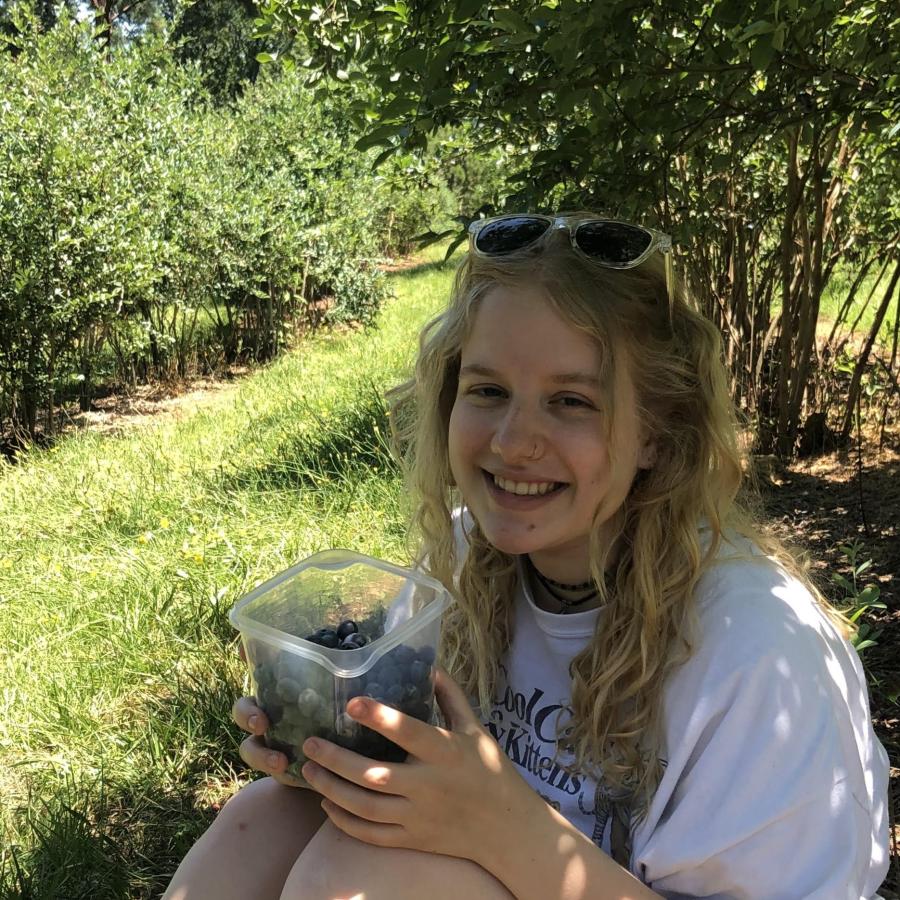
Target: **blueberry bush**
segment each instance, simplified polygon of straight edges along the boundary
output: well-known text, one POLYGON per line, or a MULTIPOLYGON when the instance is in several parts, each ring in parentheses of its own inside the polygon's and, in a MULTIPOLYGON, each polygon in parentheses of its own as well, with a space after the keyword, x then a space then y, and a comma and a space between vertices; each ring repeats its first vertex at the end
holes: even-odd
POLYGON ((387 290, 377 265, 384 246, 379 232, 395 186, 375 179, 370 154, 349 150, 359 137, 349 124, 348 105, 359 100, 359 88, 337 84, 323 104, 293 73, 264 72, 230 107, 211 103, 198 66, 176 64, 164 38, 149 38, 115 51, 104 45, 91 22, 79 22, 62 8, 56 27, 46 30, 20 10, 0 65, 0 433, 29 439, 55 431, 54 410, 68 400, 88 409, 98 385, 182 376, 240 361, 271 359, 301 331, 334 322, 373 323, 387 290))

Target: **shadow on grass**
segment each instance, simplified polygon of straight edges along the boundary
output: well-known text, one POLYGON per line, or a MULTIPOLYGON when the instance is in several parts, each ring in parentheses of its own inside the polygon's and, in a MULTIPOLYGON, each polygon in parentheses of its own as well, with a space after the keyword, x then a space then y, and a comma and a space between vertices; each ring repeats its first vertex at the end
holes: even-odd
POLYGON ((391 450, 388 414, 384 400, 374 388, 355 404, 339 410, 326 418, 309 409, 304 411, 304 418, 314 420, 314 426, 307 432, 287 436, 274 447, 263 465, 223 470, 218 479, 219 486, 228 489, 266 489, 327 488, 337 483, 351 483, 373 475, 397 474, 399 468, 391 450))
POLYGON ((20 840, 27 842, 27 847, 8 841, 0 871, 0 896, 5 900, 124 900, 160 897, 180 860, 214 818, 212 810, 198 808, 190 782, 180 791, 163 791, 149 779, 142 783, 72 783, 55 794, 30 800, 26 808, 18 810, 20 840))
POLYGON ((160 897, 181 860, 214 819, 218 808, 210 796, 220 796, 238 771, 245 769, 237 753, 239 734, 230 717, 231 706, 240 689, 227 665, 216 667, 208 654, 205 662, 197 659, 195 668, 171 676, 172 695, 166 698, 150 697, 136 716, 144 722, 143 732, 134 747, 133 778, 119 773, 104 773, 57 778, 43 774, 27 777, 27 799, 13 813, 16 834, 5 836, 0 857, 0 899, 5 900, 146 900, 160 897))
POLYGON ((450 272, 455 271, 462 259, 462 253, 456 253, 448 260, 441 258, 437 260, 419 262, 405 267, 399 267, 391 270, 390 274, 393 279, 405 280, 427 274, 450 272))

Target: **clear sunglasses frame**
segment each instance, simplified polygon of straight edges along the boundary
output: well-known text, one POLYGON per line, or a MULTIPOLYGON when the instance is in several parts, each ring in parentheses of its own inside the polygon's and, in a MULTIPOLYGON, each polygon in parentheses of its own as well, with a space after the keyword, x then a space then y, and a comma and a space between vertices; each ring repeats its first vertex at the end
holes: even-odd
POLYGON ((592 262, 605 268, 625 270, 639 266, 654 252, 659 251, 664 255, 666 284, 669 304, 669 318, 672 323, 674 296, 674 280, 672 239, 669 235, 647 227, 610 218, 569 215, 550 216, 526 213, 522 214, 511 214, 475 220, 468 227, 470 251, 484 259, 507 255, 503 253, 491 254, 480 250, 477 245, 477 236, 487 225, 515 219, 528 219, 546 222, 548 226, 546 230, 510 253, 525 249, 545 239, 550 232, 563 230, 568 231, 573 251, 592 262), (579 227, 591 224, 608 224, 625 225, 650 235, 650 242, 645 250, 633 260, 623 263, 610 263, 585 252, 577 244, 577 232, 579 227))

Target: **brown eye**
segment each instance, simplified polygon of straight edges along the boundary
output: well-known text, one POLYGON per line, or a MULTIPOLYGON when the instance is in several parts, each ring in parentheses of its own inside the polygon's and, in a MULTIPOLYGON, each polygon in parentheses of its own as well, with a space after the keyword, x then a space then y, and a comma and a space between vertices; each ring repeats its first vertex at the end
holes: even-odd
POLYGON ((594 409, 593 404, 581 397, 569 395, 559 398, 557 402, 565 408, 577 409, 581 408, 586 409, 594 409))
POLYGON ((504 392, 501 388, 494 386, 488 385, 486 386, 477 386, 470 389, 469 393, 474 396, 484 399, 497 399, 503 396, 504 392))

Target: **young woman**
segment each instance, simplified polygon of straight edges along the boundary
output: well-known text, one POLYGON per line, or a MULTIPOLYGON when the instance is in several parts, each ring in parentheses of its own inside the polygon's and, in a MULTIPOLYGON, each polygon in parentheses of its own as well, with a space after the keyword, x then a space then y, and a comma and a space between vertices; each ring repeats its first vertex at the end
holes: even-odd
POLYGON ((237 701, 234 719, 252 735, 241 748, 248 765, 274 776, 241 789, 178 869, 166 897, 405 900, 412 897, 558 900, 667 897, 766 898, 873 898, 887 870, 887 758, 871 728, 864 674, 842 617, 827 606, 792 556, 757 526, 741 499, 742 467, 717 330, 688 303, 672 280, 667 236, 585 213, 567 217, 509 216, 477 223, 448 309, 424 330, 414 379, 393 392, 394 416, 417 503, 414 522, 424 568, 452 589, 454 602, 445 616, 436 694, 447 727, 431 726, 361 697, 350 702, 347 713, 410 751, 405 763, 377 763, 322 740, 307 741, 305 775, 315 791, 291 789, 276 782, 287 762, 259 739, 269 723, 250 697, 237 701))

